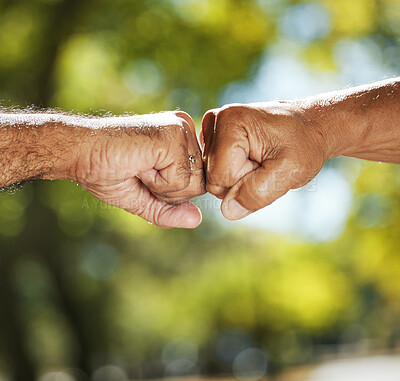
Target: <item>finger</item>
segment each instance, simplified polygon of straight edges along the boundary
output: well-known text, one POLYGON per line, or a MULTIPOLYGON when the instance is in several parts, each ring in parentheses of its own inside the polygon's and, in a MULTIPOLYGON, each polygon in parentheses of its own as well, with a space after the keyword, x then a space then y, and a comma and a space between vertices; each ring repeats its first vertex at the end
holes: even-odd
POLYGON ((138 192, 135 192, 137 197, 131 204, 129 201, 125 201, 123 208, 129 212, 137 215, 149 222, 160 227, 167 228, 195 228, 201 223, 202 217, 201 212, 198 207, 191 203, 187 202, 177 206, 169 204, 159 199, 151 193, 147 187, 141 184, 138 192))
POLYGON ((187 188, 190 181, 190 167, 189 158, 187 153, 188 139, 188 135, 191 134, 191 128, 187 120, 192 118, 183 112, 180 112, 181 118, 174 113, 175 120, 172 125, 166 126, 163 132, 162 142, 153 155, 158 155, 156 162, 153 168, 142 172, 138 176, 145 185, 155 193, 160 194, 164 194, 170 192, 176 192, 187 188))
POLYGON ((178 117, 184 119, 193 134, 196 134, 196 130, 195 125, 193 120, 189 114, 183 111, 176 111, 175 114, 178 117))
POLYGON ((153 202, 149 204, 147 209, 142 212, 140 216, 150 222, 158 226, 166 228, 185 228, 189 229, 196 228, 201 223, 202 217, 201 212, 197 206, 189 202, 178 205, 172 205, 158 199, 153 196, 154 198, 153 202))
MULTIPOLYGON (((155 168, 141 172, 138 176, 145 185, 155 193, 164 194, 183 190, 189 185, 190 179, 190 164, 188 160, 183 158, 184 154, 183 153, 175 152, 173 157, 169 157, 168 160, 162 160, 162 163, 157 163, 155 168), (162 166, 162 169, 158 170, 158 166, 162 166)), ((183 147, 179 147, 179 151, 186 152, 184 145, 183 147)))
MULTIPOLYGON (((203 168, 203 164, 201 158, 201 152, 195 132, 195 127, 193 122, 189 115, 183 112, 177 112, 176 114, 179 119, 179 124, 182 128, 178 130, 177 136, 168 136, 165 158, 160 160, 153 169, 142 172, 139 176, 143 183, 160 199, 173 204, 178 204, 186 201, 194 197, 205 193, 205 185, 203 168)), ((171 133, 176 130, 172 130, 171 133)))
POLYGON ((209 147, 210 147, 214 132, 215 123, 216 117, 217 112, 218 114, 218 109, 213 109, 208 111, 207 111, 203 117, 202 123, 202 127, 199 138, 200 142, 203 146, 203 158, 205 159, 208 154, 209 147))
POLYGON ((204 145, 204 139, 203 130, 200 130, 198 138, 199 142, 202 152, 203 156, 204 154, 204 147, 205 143, 204 145))
POLYGON ((232 220, 240 219, 270 204, 277 199, 285 194, 291 189, 295 188, 299 181, 298 176, 298 172, 293 172, 293 166, 285 163, 283 160, 266 160, 262 166, 244 176, 235 186, 230 189, 223 201, 221 208, 223 214, 227 219, 232 220))
POLYGON ((240 179, 248 173, 258 168, 260 165, 253 161, 249 160, 233 175, 228 172, 222 176, 226 176, 225 180, 224 185, 217 185, 225 178, 218 177, 218 175, 214 175, 211 171, 207 172, 206 178, 207 178, 206 190, 210 193, 216 196, 217 198, 224 199, 227 194, 231 188, 235 183, 236 179, 240 179))
POLYGON ((209 143, 208 153, 206 163, 206 168, 207 190, 218 197, 223 198, 232 186, 236 184, 242 177, 259 166, 259 164, 249 159, 249 154, 250 150, 247 132, 241 125, 236 122, 232 122, 232 119, 226 119, 223 114, 218 114, 215 123, 215 130, 209 143))
MULTIPOLYGON (((201 150, 196 134, 194 122, 185 112, 182 116, 184 119, 183 125, 186 133, 186 138, 187 146, 182 155, 186 165, 189 164, 189 184, 183 189, 179 189, 175 191, 167 192, 163 192, 164 199, 165 201, 175 203, 180 200, 187 200, 205 193, 205 184, 203 164, 201 154, 201 150)), ((177 113, 178 117, 181 113, 177 113)))

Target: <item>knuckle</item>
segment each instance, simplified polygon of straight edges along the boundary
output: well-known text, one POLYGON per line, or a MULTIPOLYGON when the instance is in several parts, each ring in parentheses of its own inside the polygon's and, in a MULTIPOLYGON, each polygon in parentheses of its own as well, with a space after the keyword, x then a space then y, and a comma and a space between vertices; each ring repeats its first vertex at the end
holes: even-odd
POLYGON ((187 113, 183 111, 175 111, 175 115, 182 120, 183 123, 185 123, 185 122, 190 125, 191 124, 193 123, 192 117, 187 113))
POLYGON ((218 173, 213 166, 211 162, 207 165, 206 174, 206 180, 207 186, 210 185, 214 185, 218 184, 219 180, 221 177, 222 176, 218 176, 218 173))
POLYGON ((209 158, 206 169, 206 178, 207 182, 216 185, 226 187, 231 187, 238 181, 240 176, 237 175, 238 168, 241 166, 241 163, 237 163, 236 161, 231 159, 230 150, 225 151, 221 150, 215 157, 211 156, 209 158))
POLYGON ((218 109, 212 109, 214 110, 210 110, 205 113, 202 119, 202 131, 205 136, 208 136, 212 134, 214 129, 214 124, 216 116, 218 112, 218 109))
POLYGON ((171 138, 172 137, 174 139, 178 138, 179 139, 184 139, 185 137, 185 130, 183 122, 182 123, 178 121, 177 123, 170 125, 167 131, 167 133, 172 134, 171 138))
POLYGON ((236 183, 237 180, 233 175, 228 169, 229 168, 222 168, 218 167, 212 172, 213 174, 212 176, 208 175, 207 177, 207 181, 209 184, 216 185, 220 187, 228 188, 232 186, 236 183))
POLYGON ((193 137, 197 140, 195 133, 195 126, 193 121, 189 114, 188 114, 184 112, 180 111, 175 113, 177 117, 177 123, 175 123, 172 127, 176 137, 181 141, 185 141, 188 142, 189 138, 193 137))
POLYGON ((229 124, 234 119, 235 115, 235 110, 231 108, 224 108, 226 109, 221 109, 217 114, 216 119, 217 117, 217 122, 216 129, 220 130, 220 129, 229 124))
POLYGON ((173 191, 165 193, 164 197, 168 198, 168 203, 171 203, 171 200, 177 201, 180 203, 184 202, 194 197, 199 196, 205 193, 205 183, 203 177, 194 176, 190 176, 185 183, 180 183, 180 186, 173 191))
POLYGON ((206 186, 207 192, 210 192, 208 193, 212 194, 218 198, 223 199, 230 189, 213 184, 208 183, 206 186))
POLYGON ((222 108, 221 109, 218 113, 217 115, 218 119, 219 119, 225 123, 229 123, 231 120, 235 121, 244 117, 248 111, 249 107, 245 105, 237 104, 233 104, 231 105, 227 105, 222 108))

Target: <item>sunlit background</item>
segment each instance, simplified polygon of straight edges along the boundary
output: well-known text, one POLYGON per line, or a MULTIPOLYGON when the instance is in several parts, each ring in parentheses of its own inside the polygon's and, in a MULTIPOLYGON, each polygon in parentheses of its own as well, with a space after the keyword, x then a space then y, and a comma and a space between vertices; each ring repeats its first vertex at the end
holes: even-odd
MULTIPOLYGON (((192 231, 159 229, 127 213, 102 203, 73 183, 64 181, 38 182, 0 195, 0 381, 119 381, 171 377, 250 380, 309 381, 400 381, 400 166, 339 158, 330 161, 313 182, 238 223, 228 222, 221 217, 218 200, 208 195, 197 200, 204 213, 203 225, 192 231)), ((190 113, 199 127, 202 114, 208 109, 228 103, 291 99, 400 75, 400 0, 0 0, 0 98, 2 107, 48 107, 88 114, 145 113, 179 108, 190 113)))

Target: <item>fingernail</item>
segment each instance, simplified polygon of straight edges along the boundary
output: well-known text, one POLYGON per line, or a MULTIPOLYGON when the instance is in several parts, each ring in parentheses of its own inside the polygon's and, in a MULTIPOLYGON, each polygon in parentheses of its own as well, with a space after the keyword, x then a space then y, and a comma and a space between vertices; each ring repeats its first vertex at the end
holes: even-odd
POLYGON ((240 219, 245 217, 251 213, 251 212, 238 203, 235 199, 231 199, 227 204, 224 211, 226 212, 228 218, 234 220, 240 219))

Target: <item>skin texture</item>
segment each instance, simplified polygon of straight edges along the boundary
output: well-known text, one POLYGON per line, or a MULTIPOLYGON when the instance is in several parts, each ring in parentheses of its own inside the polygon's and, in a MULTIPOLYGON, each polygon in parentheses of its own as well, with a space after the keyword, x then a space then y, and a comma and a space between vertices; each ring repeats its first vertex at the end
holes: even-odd
POLYGON ((206 169, 207 191, 222 199, 222 212, 227 219, 234 220, 242 218, 270 204, 290 190, 303 186, 316 176, 327 159, 341 155, 371 160, 400 163, 400 79, 396 78, 372 84, 293 101, 227 105, 221 108, 208 111, 203 118, 200 140, 203 147, 203 159, 206 169))
POLYGON ((56 114, 0 113, 0 186, 5 187, 18 182, 33 178, 52 179, 69 179, 75 181, 103 201, 137 215, 156 225, 166 228, 174 227, 193 228, 201 223, 201 211, 188 200, 205 192, 205 186, 202 160, 193 122, 189 115, 183 112, 169 112, 165 113, 139 116, 100 118, 87 118, 56 114), (190 154, 194 158, 192 164, 189 159, 190 154))

